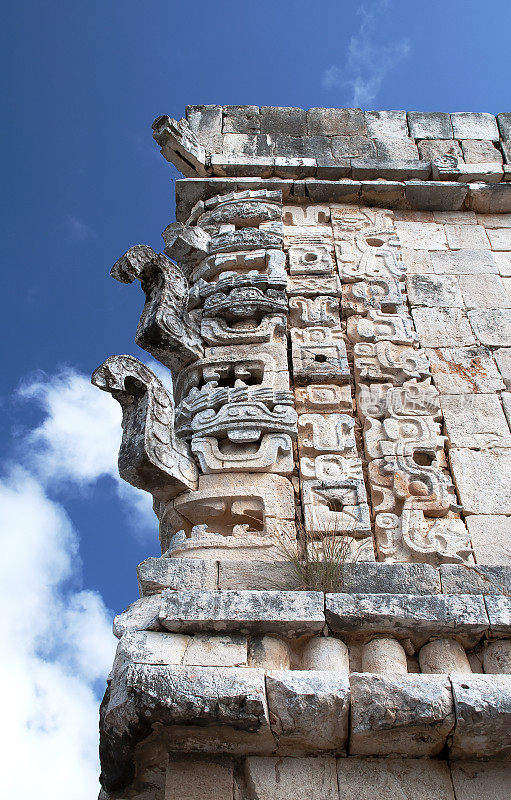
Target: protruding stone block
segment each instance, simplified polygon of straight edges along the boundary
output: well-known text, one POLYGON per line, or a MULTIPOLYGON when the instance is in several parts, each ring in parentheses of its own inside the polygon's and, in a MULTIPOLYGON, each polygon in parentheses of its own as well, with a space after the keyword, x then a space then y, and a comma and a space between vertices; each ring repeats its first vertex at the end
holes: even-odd
POLYGON ((422 673, 435 674, 449 674, 453 673, 471 674, 472 670, 464 648, 457 640, 450 638, 440 638, 433 640, 422 647, 419 653, 419 661, 422 673))
POLYGON ((396 639, 389 637, 374 638, 362 646, 362 671, 368 673, 385 674, 387 673, 395 675, 404 674, 408 673, 406 652, 403 647, 396 639))
POLYGON ((324 670, 334 671, 340 673, 349 673, 349 652, 347 646, 342 640, 332 637, 317 636, 310 639, 306 644, 302 652, 301 665, 301 669, 306 670, 324 670))
POLYGON ((455 706, 456 722, 451 745, 451 758, 456 760, 485 759, 489 758, 506 761, 511 758, 511 675, 484 675, 460 676, 452 675, 451 680, 455 706))

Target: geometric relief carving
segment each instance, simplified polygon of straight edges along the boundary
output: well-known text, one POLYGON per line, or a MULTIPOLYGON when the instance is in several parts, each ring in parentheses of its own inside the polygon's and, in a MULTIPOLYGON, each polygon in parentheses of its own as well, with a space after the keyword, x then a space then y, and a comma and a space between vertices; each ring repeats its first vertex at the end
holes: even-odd
POLYGON ((284 206, 282 210, 283 221, 285 226, 313 226, 324 225, 328 223, 330 219, 330 206, 314 204, 307 206, 284 206))
POLYGON ((340 294, 341 290, 339 279, 335 274, 329 277, 325 276, 312 276, 301 275, 299 276, 289 276, 287 283, 287 292, 288 296, 294 296, 298 295, 302 296, 313 297, 320 295, 326 295, 335 296, 340 294))
POLYGON ((365 238, 358 237, 353 240, 343 240, 336 243, 336 255, 340 273, 343 283, 351 283, 357 281, 369 281, 381 278, 393 278, 397 280, 404 280, 406 273, 406 267, 400 259, 399 242, 394 232, 374 232, 365 238))
POLYGON ((356 443, 354 433, 355 419, 345 414, 330 414, 326 415, 305 413, 298 417, 298 442, 300 456, 313 456, 323 453, 333 453, 341 455, 357 456, 356 443))
POLYGON ((99 388, 110 393, 120 403, 123 413, 122 427, 123 434, 118 461, 120 476, 132 485, 149 492, 157 499, 167 499, 186 489, 193 489, 197 487, 198 471, 187 444, 175 436, 174 425, 174 406, 172 398, 158 378, 143 364, 132 356, 111 356, 92 374, 92 383, 99 388))
POLYGON ((350 457, 334 454, 325 454, 311 457, 300 457, 300 474, 303 479, 325 481, 353 479, 359 481, 361 486, 364 487, 364 480, 361 459, 354 457, 350 457))
POLYGON ((425 457, 426 464, 417 463, 422 460, 420 453, 415 460, 414 456, 392 455, 371 461, 368 466, 368 472, 374 512, 390 512, 400 515, 404 508, 422 510, 427 517, 445 517, 450 510, 459 511, 451 478, 441 470, 438 463, 425 457))
POLYGON ((432 416, 407 416, 397 415, 389 416, 380 421, 367 416, 364 427, 364 440, 366 455, 370 460, 393 455, 412 456, 417 453, 421 453, 435 459, 437 452, 442 449, 444 438, 440 436, 440 425, 434 421, 432 416))
POLYGON ((399 385, 412 378, 424 378, 429 376, 428 360, 423 350, 394 344, 384 341, 373 343, 358 343, 353 346, 355 376, 357 381, 390 381, 395 385, 399 385))
POLYGON ((272 278, 286 277, 286 260, 285 253, 281 250, 271 249, 267 250, 239 251, 222 253, 209 256, 199 263, 190 276, 190 281, 197 282, 202 279, 205 283, 210 281, 222 273, 234 273, 238 275, 256 272, 267 275, 272 278))
POLYGON ((277 433, 261 434, 260 440, 253 445, 241 444, 236 445, 226 440, 221 440, 211 437, 201 437, 193 438, 191 442, 191 449, 198 460, 202 474, 218 473, 225 471, 266 472, 282 474, 292 474, 294 467, 292 441, 291 436, 277 433))
POLYGON ((280 192, 267 193, 267 197, 260 197, 250 196, 252 192, 238 192, 236 196, 226 196, 219 198, 216 206, 207 210, 198 217, 196 224, 210 233, 215 233, 222 225, 231 224, 237 228, 244 227, 258 228, 262 223, 281 220, 282 206, 280 192))
POLYGON ((427 519, 421 509, 404 509, 400 516, 392 513, 381 513, 376 516, 375 525, 376 546, 381 560, 389 562, 400 562, 405 561, 424 562, 436 565, 442 563, 469 563, 473 561, 470 537, 463 521, 457 518, 427 519))
POLYGON ((305 328, 312 326, 339 327, 340 323, 339 310, 339 301, 338 297, 320 296, 315 298, 293 297, 289 299, 290 323, 292 327, 305 328))
POLYGON ((347 323, 347 337, 352 343, 365 342, 376 342, 385 340, 395 344, 410 345, 416 345, 418 338, 413 327, 411 319, 407 315, 399 313, 391 314, 385 314, 377 310, 370 309, 365 316, 349 316, 347 323))
POLYGON ((310 242, 312 243, 299 244, 291 245, 288 250, 289 258, 289 270, 291 275, 331 275, 333 271, 333 260, 329 246, 310 242))
POLYGON ((318 412, 322 413, 339 412, 347 412, 351 414, 353 410, 351 392, 351 388, 349 385, 323 384, 310 384, 303 387, 296 387, 294 391, 295 397, 295 406, 298 413, 318 412))
POLYGON ((314 327, 306 329, 291 329, 293 372, 296 385, 312 383, 345 383, 349 382, 350 375, 345 344, 341 328, 314 327))
POLYGON ((321 536, 327 532, 361 538, 371 535, 370 513, 366 498, 364 483, 360 478, 347 478, 327 481, 307 480, 302 480, 302 493, 305 531, 314 536, 321 536))
POLYGON ((207 345, 257 344, 275 341, 283 343, 286 330, 286 317, 282 314, 264 315, 259 323, 252 319, 241 321, 236 321, 231 325, 223 318, 203 318, 201 322, 201 336, 207 345))
POLYGON ((363 315, 368 309, 374 309, 386 314, 396 314, 404 307, 405 299, 402 289, 402 284, 390 277, 364 282, 359 282, 346 285, 342 287, 342 307, 345 315, 359 314, 363 315))
POLYGON ((364 385, 360 383, 357 389, 357 405, 359 416, 363 419, 367 417, 382 419, 387 416, 431 415, 437 421, 441 419, 441 414, 438 390, 430 384, 430 378, 418 384, 416 380, 407 381, 400 387, 396 387, 389 383, 364 385))

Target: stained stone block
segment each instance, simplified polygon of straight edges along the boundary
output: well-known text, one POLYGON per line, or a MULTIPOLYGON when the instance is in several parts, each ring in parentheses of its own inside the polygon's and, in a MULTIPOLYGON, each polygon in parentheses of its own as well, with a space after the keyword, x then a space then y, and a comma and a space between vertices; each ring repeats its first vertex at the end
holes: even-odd
POLYGON ((447 595, 337 594, 326 594, 326 618, 329 628, 334 632, 343 635, 357 633, 371 639, 375 634, 388 635, 404 640, 409 639, 419 647, 432 636, 455 634, 466 646, 476 643, 488 628, 488 621, 483 599, 474 595, 447 595))
POLYGON ((337 160, 356 158, 375 158, 377 154, 375 145, 372 140, 362 135, 347 135, 343 136, 333 136, 331 139, 331 146, 333 158, 337 160))
MULTIPOLYGON (((425 179, 429 178, 431 170, 429 162, 420 163, 417 146, 413 140, 408 138, 378 137, 374 137, 373 140, 375 144, 377 159, 381 162, 387 161, 390 163, 395 162, 403 165, 400 177, 415 178, 421 178, 425 179)), ((385 170, 387 165, 384 163, 380 165, 385 170)), ((392 177, 399 177, 395 172, 392 177)))
POLYGON ((299 385, 311 383, 348 383, 350 374, 345 344, 340 328, 312 327, 304 330, 296 329, 291 330, 293 373, 295 382, 299 385))
POLYGON ((471 225, 471 226, 456 224, 445 224, 444 229, 446 236, 449 249, 454 250, 466 249, 473 250, 486 250, 489 246, 489 242, 484 227, 480 225, 471 225))
POLYGON ((311 757, 283 758, 273 757, 257 757, 251 756, 245 759, 244 765, 245 779, 251 800, 319 800, 337 800, 338 794, 336 772, 336 759, 330 756, 317 758, 311 757))
POLYGON ((223 106, 223 134, 234 133, 256 133, 260 131, 260 116, 259 107, 255 106, 223 106))
POLYGON ((317 636, 309 639, 302 652, 301 665, 301 670, 314 670, 331 671, 348 674, 350 670, 348 647, 340 639, 330 636, 317 636))
POLYGON ((408 112, 407 119, 411 137, 415 139, 453 139, 453 134, 450 115, 444 112, 408 112))
POLYGON ((408 139, 409 135, 406 115, 406 111, 396 110, 388 111, 365 111, 365 117, 368 136, 377 139, 383 138, 408 139))
POLYGON ((511 213, 511 186, 509 183, 491 184, 477 183, 479 184, 472 184, 469 188, 467 199, 467 206, 479 214, 511 213))
POLYGON ((425 674, 449 674, 454 673, 471 674, 472 670, 464 648, 458 641, 452 638, 439 638, 433 640, 422 647, 419 653, 419 660, 421 672, 425 674))
POLYGON ((247 638, 240 636, 197 634, 193 636, 176 633, 169 633, 150 631, 134 631, 123 636, 118 646, 116 658, 123 658, 132 663, 170 665, 234 667, 247 666, 247 638))
POLYGON ((511 139, 511 112, 505 112, 497 115, 497 120, 500 133, 501 137, 506 141, 511 139))
POLYGON ((169 591, 163 591, 160 619, 164 629, 177 632, 221 631, 226 632, 274 633, 292 637, 320 631, 324 624, 323 595, 317 592, 264 591, 264 592, 225 590, 218 592, 196 590, 177 593, 169 591))
POLYGON ((468 394, 472 392, 489 393, 495 392, 504 388, 504 383, 494 362, 491 351, 487 348, 479 346, 466 347, 431 349, 426 349, 434 382, 439 392, 450 394, 468 394))
POLYGON ((466 163, 488 163, 493 162, 502 163, 502 154, 496 147, 492 141, 467 139, 462 141, 461 145, 463 152, 464 159, 466 163))
MULTIPOLYGON (((448 765, 444 761, 407 758, 367 758, 352 757, 337 760, 337 770, 339 789, 339 800, 352 800, 358 798, 365 800, 455 800, 448 765)), ((505 800, 504 795, 492 797, 487 793, 481 793, 489 800, 505 800)), ((480 796, 466 797, 457 795, 456 800, 480 800, 480 796)))
POLYGON ((419 209, 423 211, 437 211, 458 210, 462 208, 470 188, 467 183, 462 183, 443 181, 415 181, 411 180, 406 182, 405 187, 405 199, 410 205, 412 209, 419 209))
POLYGON ((474 310, 467 312, 471 327, 481 344, 485 345, 501 347, 511 346, 511 309, 485 309, 481 310, 474 310))
POLYGON ((509 389, 511 389, 511 348, 502 348, 494 351, 493 354, 499 371, 503 379, 505 386, 509 389))
POLYGON ((484 763, 480 761, 462 761, 451 763, 450 768, 453 786, 456 794, 456 800, 480 800, 484 797, 488 800, 508 800, 511 781, 511 765, 504 762, 496 762, 484 763))
POLYGON ((264 561, 236 561, 220 560, 218 564, 219 573, 218 584, 218 589, 255 590, 286 590, 296 588, 298 577, 297 569, 288 561, 275 562, 271 563, 264 561))
POLYGON ((498 448, 487 451, 476 451, 464 448, 450 449, 449 456, 454 479, 460 500, 466 514, 511 514, 511 494, 509 490, 511 471, 511 449, 505 448, 498 448))
POLYGON ((506 291, 503 281, 498 275, 486 275, 483 280, 478 275, 461 275, 458 279, 464 302, 468 309, 493 308, 511 308, 511 294, 506 291))
POLYGON ((403 647, 397 640, 392 637, 378 637, 364 644, 362 648, 362 656, 361 671, 365 673, 382 674, 388 673, 394 675, 404 674, 408 673, 406 652, 403 647))
POLYGON ((412 275, 407 280, 408 297, 409 301, 412 306, 428 306, 451 307, 464 308, 463 298, 456 277, 448 275, 412 275))
POLYGON ((328 163, 333 160, 332 155, 330 138, 326 136, 312 136, 282 135, 278 134, 275 138, 274 152, 276 156, 281 157, 304 158, 314 158, 318 162, 324 162, 328 163))
POLYGON ((233 766, 227 759, 195 758, 191 759, 171 757, 167 767, 164 800, 175 800, 178 796, 180 800, 232 800, 234 783, 233 766))
POLYGON ((349 750, 352 755, 391 757, 401 756, 410 757, 436 756, 441 752, 454 725, 454 710, 449 680, 446 676, 410 674, 398 676, 351 673, 350 677, 351 697, 351 728, 349 750))
POLYGON ((348 675, 325 670, 305 670, 300 671, 272 671, 266 674, 267 699, 272 731, 279 743, 279 753, 295 756, 299 754, 332 751, 339 754, 345 752, 348 734, 350 690, 348 675))
POLYGON ((458 250, 460 251, 438 252, 431 252, 431 258, 434 270, 438 274, 467 275, 474 274, 481 275, 494 274, 498 273, 498 267, 493 253, 489 250, 458 250))
POLYGON ((457 760, 489 758, 500 760, 509 760, 511 755, 511 676, 503 675, 487 675, 460 676, 452 675, 451 679, 455 706, 456 722, 450 750, 451 758, 457 760))
POLYGON ((294 107, 272 107, 264 106, 260 108, 260 121, 261 133, 266 133, 275 135, 306 136, 307 132, 307 112, 302 109, 294 107))
POLYGON ((351 388, 347 385, 309 384, 308 386, 295 388, 295 407, 298 413, 317 412, 321 413, 342 412, 352 413, 352 405, 351 388))
POLYGON ((427 359, 423 350, 417 350, 411 347, 397 345, 386 341, 381 341, 374 343, 358 343, 353 346, 354 360, 354 369, 356 380, 366 382, 380 381, 389 382, 398 386, 413 378, 420 379, 429 375, 429 371, 427 359))
POLYGON ((493 636, 509 636, 511 632, 511 596, 508 593, 504 594, 496 594, 485 596, 485 603, 490 624, 490 631, 493 636))
POLYGON ((428 564, 400 564, 380 563, 375 564, 355 563, 343 565, 343 588, 346 593, 407 594, 425 595, 437 593, 441 591, 439 571, 428 564))
POLYGON ((448 440, 451 447, 463 447, 481 449, 496 447, 511 447, 511 434, 499 398, 497 394, 464 394, 442 395, 440 401, 448 440))
POLYGON ((486 674, 511 674, 511 639, 500 639, 486 644, 483 654, 483 660, 484 670, 486 674))
POLYGON ((307 112, 308 133, 312 135, 342 136, 359 134, 366 135, 367 130, 364 114, 360 109, 338 108, 311 108, 307 112))
POLYGON ((433 251, 434 250, 447 250, 447 243, 443 226, 436 223, 428 223, 409 221, 396 221, 395 226, 402 247, 407 247, 413 249, 433 251))
POLYGON ((455 345, 472 345, 476 344, 469 322, 463 311, 457 308, 427 308, 422 307, 412 309, 412 314, 421 346, 426 347, 440 348, 455 345))
POLYGON ((272 144, 269 136, 264 134, 244 133, 228 133, 223 136, 223 154, 226 156, 265 157, 270 157, 273 155, 272 150, 272 144))
POLYGON ((453 135, 455 139, 480 139, 494 141, 499 141, 499 133, 496 121, 494 116, 488 113, 462 112, 451 113, 451 119, 453 131, 453 135))
POLYGON ((250 641, 248 655, 248 662, 251 667, 256 667, 264 669, 291 670, 291 652, 288 641, 280 637, 266 635, 252 637, 250 641))
POLYGON ((199 141, 209 153, 221 153, 223 140, 222 133, 222 117, 223 113, 222 106, 218 105, 190 105, 186 107, 186 117, 191 130, 195 133, 199 141))
MULTIPOLYGON (((471 567, 448 564, 440 565, 440 571, 442 586, 442 592, 446 593, 463 594, 470 593, 487 595, 492 594, 511 593, 511 566, 486 566, 479 563, 471 567)), ((473 515, 467 518, 467 524, 470 529, 472 522, 486 518, 480 515, 473 515)), ((502 517, 496 516, 492 519, 507 519, 502 517)))
POLYGON ((191 559, 148 558, 139 564, 137 568, 137 576, 141 595, 150 595, 160 592, 165 588, 174 589, 217 589, 218 568, 216 562, 203 560, 191 559))
POLYGON ((463 159, 463 154, 459 144, 456 140, 450 139, 425 139, 417 143, 418 150, 421 158, 431 162, 446 155, 451 155, 461 160, 463 159))

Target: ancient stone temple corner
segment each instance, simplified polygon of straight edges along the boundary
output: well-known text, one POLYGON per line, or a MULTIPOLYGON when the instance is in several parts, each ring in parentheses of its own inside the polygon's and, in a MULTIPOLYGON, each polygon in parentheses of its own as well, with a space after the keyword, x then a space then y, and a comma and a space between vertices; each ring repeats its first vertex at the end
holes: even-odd
POLYGON ((510 800, 511 784, 511 115, 228 106, 188 106, 181 121, 160 115, 153 124, 154 142, 185 177, 176 182, 176 219, 164 229, 162 254, 143 244, 130 248, 111 268, 112 277, 140 292, 142 310, 134 341, 170 371, 173 392, 135 356, 111 355, 93 373, 92 382, 119 402, 123 411, 120 477, 152 495, 160 532, 161 555, 137 566, 140 597, 113 621, 119 644, 100 713, 102 800, 510 800))

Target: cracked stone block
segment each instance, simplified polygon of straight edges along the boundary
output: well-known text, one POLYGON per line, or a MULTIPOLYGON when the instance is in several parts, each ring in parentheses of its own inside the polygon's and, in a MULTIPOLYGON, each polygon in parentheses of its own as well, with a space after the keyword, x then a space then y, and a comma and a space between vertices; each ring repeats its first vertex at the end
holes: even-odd
POLYGON ((511 309, 484 309, 468 311, 468 316, 472 329, 482 345, 501 347, 511 346, 511 309))
POLYGON ((463 140, 461 143, 464 159, 466 163, 502 163, 502 154, 497 148, 492 141, 478 140, 463 140))
POLYGON ((417 145, 421 160, 433 161, 446 155, 453 156, 463 161, 463 154, 461 149, 459 143, 452 139, 429 139, 418 141, 417 145))
POLYGON ((348 675, 322 670, 304 670, 300 671, 272 671, 267 673, 266 682, 271 729, 279 744, 279 753, 292 755, 325 751, 345 752, 348 738, 350 691, 348 675))
POLYGON ((497 266, 499 274, 504 277, 511 277, 511 253, 505 252, 495 252, 494 255, 495 262, 497 266))
POLYGON ((499 141, 499 133, 496 120, 494 116, 488 113, 466 112, 456 112, 450 114, 452 125, 454 139, 478 139, 494 141, 499 141))
POLYGON ((421 346, 435 348, 448 347, 454 345, 472 345, 476 344, 469 322, 463 311, 457 308, 429 308, 421 307, 412 309, 412 315, 419 338, 421 346))
POLYGON ((218 568, 216 562, 196 559, 190 559, 148 558, 139 564, 137 568, 137 576, 141 595, 149 595, 161 592, 163 588, 176 589, 186 588, 193 589, 216 589, 218 568))
POLYGON ((276 591, 224 590, 220 592, 201 590, 190 591, 184 590, 178 594, 170 591, 163 591, 160 618, 163 627, 170 631, 183 632, 215 631, 245 633, 275 633, 290 637, 319 632, 324 626, 323 596, 320 592, 300 591, 276 591))
POLYGON ((441 752, 454 725, 454 710, 450 684, 447 676, 410 674, 398 676, 362 674, 352 673, 350 677, 351 695, 351 727, 349 751, 351 755, 390 757, 402 756, 409 757, 436 756, 441 752))
MULTIPOLYGON (((448 394, 489 393, 495 392, 504 388, 504 383, 492 356, 492 352, 487 348, 479 346, 469 347, 426 349, 435 386, 440 393, 448 394)), ((511 378, 511 358, 510 360, 510 380, 511 378)))
POLYGON ((335 758, 330 756, 316 758, 312 757, 282 758, 249 756, 244 763, 244 774, 250 800, 318 800, 337 800, 338 795, 335 758))
POLYGON ((511 389, 511 348, 501 348, 493 351, 494 358, 500 373, 507 388, 511 389))
POLYGON ((457 491, 462 505, 466 514, 511 514, 511 495, 509 488, 511 477, 511 448, 498 448, 486 451, 477 451, 464 448, 454 448, 449 451, 449 458, 457 491))
POLYGON ((463 298, 456 277, 448 275, 412 275, 407 278, 407 289, 409 301, 412 306, 428 306, 451 307, 464 308, 463 298))
POLYGON ((496 762, 484 763, 480 761, 453 762, 450 767, 456 800, 480 800, 484 797, 488 800, 508 800, 511 783, 511 765, 504 762, 496 762))
MULTIPOLYGON (((471 593, 488 595, 489 594, 499 594, 503 592, 509 594, 511 590, 511 570, 509 566, 488 566, 481 564, 470 567, 444 563, 440 568, 442 587, 442 592, 448 594, 452 593, 457 594, 471 593)), ((467 518, 467 524, 470 531, 470 520, 483 519, 482 515, 473 515, 467 518)))
POLYGON ((511 598, 508 592, 504 595, 500 594, 489 595, 485 597, 485 602, 490 624, 490 631, 493 636, 505 636, 509 637, 511 630, 511 598))
POLYGON ((444 228, 449 249, 454 250, 466 249, 473 250, 483 250, 488 249, 489 243, 484 226, 478 225, 471 225, 471 226, 456 224, 445 224, 444 228))
POLYGON ((511 753, 511 675, 486 675, 460 676, 452 675, 451 679, 455 707, 456 721, 450 750, 451 758, 457 760, 489 758, 504 760, 509 760, 511 753))
MULTIPOLYGON (((352 800, 357 797, 366 800, 469 800, 454 796, 448 764, 443 761, 407 758, 362 758, 353 756, 346 759, 337 759, 337 770, 339 789, 339 800, 352 800)), ((500 796, 494 800, 501 800, 500 796)), ((473 799, 480 800, 479 796, 473 799)))
POLYGON ((235 636, 199 634, 192 636, 176 633, 169 633, 150 631, 134 631, 123 636, 119 643, 116 658, 124 658, 132 663, 170 665, 236 667, 247 666, 247 637, 235 636))
POLYGON ((490 242, 491 249, 495 251, 511 251, 511 228, 487 228, 487 235, 490 242))
POLYGON ((450 115, 444 112, 408 112, 407 119, 411 137, 415 139, 453 139, 453 134, 450 115))
POLYGON ((511 294, 507 291, 503 281, 498 275, 487 275, 482 281, 480 276, 472 275, 463 275, 458 278, 461 291, 465 305, 469 309, 492 308, 511 308, 511 294))
POLYGON ((447 242, 444 230, 444 226, 436 223, 428 223, 409 221, 396 221, 395 225, 397 234, 402 247, 407 247, 411 249, 432 251, 437 250, 447 250, 447 242))
POLYGON ((472 393, 466 395, 462 394, 442 395, 440 400, 447 437, 451 447, 456 447, 482 449, 496 447, 511 447, 511 433, 499 399, 497 394, 472 393))
POLYGON ((310 108, 307 112, 308 133, 312 135, 342 136, 353 135, 366 135, 367 131, 364 113, 360 109, 340 108, 310 108))
POLYGON ((493 253, 489 250, 470 250, 462 249, 458 251, 440 252, 431 252, 431 259, 435 273, 440 274, 452 274, 456 275, 473 274, 483 275, 495 273, 498 273, 498 268, 496 260, 493 253))
POLYGON ((165 787, 165 800, 173 800, 177 797, 181 800, 232 800, 234 788, 234 775, 233 764, 226 759, 198 758, 180 758, 171 756, 167 767, 165 787))
POLYGON ((370 639, 376 634, 381 635, 387 634, 402 640, 410 639, 419 647, 432 636, 455 634, 466 644, 477 642, 488 627, 486 612, 482 598, 472 595, 425 595, 385 594, 338 594, 326 594, 326 618, 328 626, 333 632, 343 635, 356 633, 370 639))
POLYGON ((221 153, 223 145, 222 128, 222 106, 218 105, 190 105, 186 107, 186 118, 190 128, 196 136, 198 140, 205 148, 208 153, 221 153))

